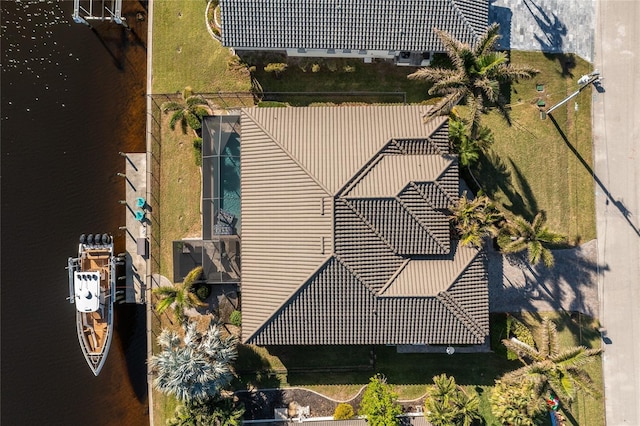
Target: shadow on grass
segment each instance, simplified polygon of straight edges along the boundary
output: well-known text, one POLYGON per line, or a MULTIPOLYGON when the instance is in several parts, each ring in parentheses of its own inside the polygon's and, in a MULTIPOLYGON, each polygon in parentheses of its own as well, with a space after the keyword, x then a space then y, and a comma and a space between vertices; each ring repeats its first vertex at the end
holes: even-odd
POLYGON ((430 84, 417 80, 410 80, 406 77, 417 69, 410 67, 399 67, 388 61, 377 60, 367 65, 361 59, 333 58, 288 57, 284 54, 273 52, 241 52, 241 60, 252 69, 252 77, 259 82, 265 95, 264 100, 286 102, 295 106, 303 106, 318 102, 333 103, 401 103, 405 102, 418 103, 434 97, 427 94, 430 84), (288 68, 277 76, 264 70, 268 63, 286 63, 288 68))
POLYGON ((572 144, 552 114, 548 114, 548 116, 553 123, 563 140, 567 146, 588 172, 607 197, 606 204, 611 203, 618 209, 625 219, 630 227, 636 235, 640 237, 640 229, 630 220, 631 213, 621 200, 616 200, 604 184, 591 167, 572 144))
POLYGON ((513 214, 522 216, 530 220, 534 217, 537 212, 537 202, 529 184, 524 176, 511 159, 508 159, 511 169, 505 162, 495 151, 491 151, 482 155, 477 166, 477 171, 478 181, 482 183, 483 190, 490 198, 495 199, 496 194, 500 191, 503 193, 507 201, 503 203, 504 208, 513 214), (519 192, 514 184, 514 179, 522 189, 519 192))
POLYGON ((239 378, 236 389, 246 388, 250 384, 260 387, 274 387, 279 373, 285 372, 287 379, 281 378, 282 382, 291 386, 357 384, 366 384, 375 373, 383 373, 391 384, 402 385, 427 384, 431 383, 433 376, 444 373, 454 376, 460 385, 492 386, 496 378, 518 366, 499 353, 454 354, 454 355, 427 353, 397 353, 395 346, 362 346, 314 346, 280 347, 272 346, 267 348, 270 355, 277 357, 284 367, 279 370, 271 368, 271 363, 252 352, 241 352, 238 361, 239 378))
POLYGON ((280 387, 281 382, 276 370, 272 367, 271 362, 258 352, 252 346, 242 345, 238 345, 238 360, 236 363, 236 372, 237 376, 232 385, 236 389, 265 388, 275 388, 280 387))

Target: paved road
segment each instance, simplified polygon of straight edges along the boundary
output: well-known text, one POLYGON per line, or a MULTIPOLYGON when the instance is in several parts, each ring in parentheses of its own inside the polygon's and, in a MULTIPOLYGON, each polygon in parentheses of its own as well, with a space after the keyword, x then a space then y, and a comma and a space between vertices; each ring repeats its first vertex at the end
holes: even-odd
POLYGON ((640 1, 599 0, 596 5, 596 26, 595 67, 602 72, 604 93, 594 92, 593 119, 595 154, 598 264, 609 266, 599 276, 601 324, 606 328, 605 353, 603 357, 607 422, 608 426, 627 425, 640 425, 640 225, 639 219, 640 185, 640 83, 640 1))

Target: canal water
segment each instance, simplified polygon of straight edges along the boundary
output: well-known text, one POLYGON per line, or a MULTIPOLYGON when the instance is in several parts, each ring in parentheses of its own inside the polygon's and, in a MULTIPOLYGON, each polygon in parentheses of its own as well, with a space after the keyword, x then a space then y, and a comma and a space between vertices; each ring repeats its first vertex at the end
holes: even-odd
POLYGON ((118 151, 143 152, 145 145, 146 3, 132 0, 124 2, 123 12, 133 30, 129 31, 113 23, 95 23, 92 28, 72 22, 73 1, 1 1, 1 107, 0 112, 1 288, 1 419, 1 425, 147 425, 149 420, 146 381, 146 350, 144 306, 122 305, 116 309, 116 331, 106 365, 98 377, 94 377, 82 356, 76 336, 74 305, 68 303, 67 258, 76 254, 79 234, 113 232, 119 252, 124 250, 124 234, 117 229, 126 221, 124 207, 117 202, 124 198, 125 184, 115 173, 124 171, 125 163, 118 151))

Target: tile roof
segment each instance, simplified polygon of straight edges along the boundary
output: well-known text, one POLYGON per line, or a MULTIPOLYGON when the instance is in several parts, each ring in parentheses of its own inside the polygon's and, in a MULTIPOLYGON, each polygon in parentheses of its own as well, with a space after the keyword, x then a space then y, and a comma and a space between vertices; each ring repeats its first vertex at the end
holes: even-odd
POLYGON ((442 45, 431 28, 443 29, 453 34, 455 38, 465 43, 473 44, 488 24, 488 0, 262 0, 221 0, 221 18, 223 25, 223 45, 237 48, 369 50, 390 51, 443 51, 442 45))
POLYGON ((437 118, 423 124, 424 106, 368 106, 362 107, 246 109, 242 110, 242 280, 243 340, 258 344, 480 344, 488 333, 488 301, 486 259, 483 253, 471 248, 459 247, 451 241, 446 208, 458 199, 459 183, 457 159, 448 152, 446 118, 437 118), (408 128, 404 138, 400 123, 408 128))

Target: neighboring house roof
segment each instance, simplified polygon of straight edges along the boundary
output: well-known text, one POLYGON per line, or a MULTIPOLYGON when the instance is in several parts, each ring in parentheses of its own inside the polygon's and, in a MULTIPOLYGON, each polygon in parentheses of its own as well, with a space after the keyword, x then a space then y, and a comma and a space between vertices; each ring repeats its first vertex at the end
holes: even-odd
POLYGON ((458 40, 464 43, 474 44, 478 37, 485 31, 488 24, 488 0, 308 0, 304 1, 278 0, 220 0, 222 26, 223 45, 238 48, 295 49, 324 49, 398 51, 443 51, 443 47, 432 29, 436 28, 448 31, 458 40))
POLYGON ((363 107, 255 108, 242 110, 241 162, 242 166, 242 286, 243 340, 258 344, 481 344, 488 333, 488 302, 487 277, 484 254, 476 249, 459 246, 451 239, 446 209, 459 198, 458 159, 449 153, 447 117, 439 117, 423 122, 427 106, 367 106, 363 107))

